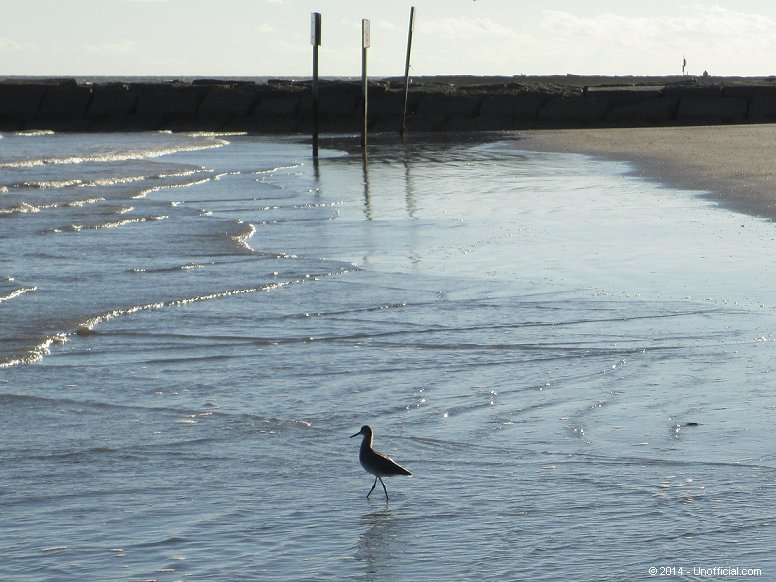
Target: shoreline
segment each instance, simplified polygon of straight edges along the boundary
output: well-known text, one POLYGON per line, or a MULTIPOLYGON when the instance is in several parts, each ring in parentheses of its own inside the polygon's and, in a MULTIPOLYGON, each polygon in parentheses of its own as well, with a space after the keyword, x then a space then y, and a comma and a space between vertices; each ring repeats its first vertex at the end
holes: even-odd
POLYGON ((706 197, 734 211, 772 220, 776 219, 776 166, 773 162, 776 151, 776 124, 712 126, 534 130, 519 133, 525 139, 515 146, 524 150, 583 154, 604 159, 631 162, 634 166, 633 175, 645 178, 666 186, 703 192, 706 197))
MULTIPOLYGON (((483 132, 516 132, 529 139, 521 144, 521 149, 578 153, 635 163, 633 173, 669 186, 706 192, 707 197, 733 210, 776 220, 776 172, 773 161, 776 150, 776 77, 614 76, 561 75, 500 77, 459 75, 411 78, 406 124, 410 138, 424 134, 447 135, 454 139, 483 132)), ((313 123, 312 89, 308 79, 229 78, 63 78, 11 77, 0 80, 0 131, 48 130, 73 132, 156 131, 235 131, 259 134, 310 134, 313 123)), ((353 79, 322 79, 320 90, 320 131, 322 135, 359 134, 362 128, 360 83, 353 79)), ((369 79, 369 132, 377 140, 398 134, 403 100, 403 77, 369 79)))

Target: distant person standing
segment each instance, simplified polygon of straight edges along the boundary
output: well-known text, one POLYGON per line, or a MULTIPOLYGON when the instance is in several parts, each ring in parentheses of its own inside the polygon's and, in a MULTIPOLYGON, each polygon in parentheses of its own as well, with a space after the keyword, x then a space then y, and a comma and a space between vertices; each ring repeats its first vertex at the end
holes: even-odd
POLYGON ((683 57, 682 74, 684 77, 686 74, 686 63, 687 65, 686 57, 683 57))

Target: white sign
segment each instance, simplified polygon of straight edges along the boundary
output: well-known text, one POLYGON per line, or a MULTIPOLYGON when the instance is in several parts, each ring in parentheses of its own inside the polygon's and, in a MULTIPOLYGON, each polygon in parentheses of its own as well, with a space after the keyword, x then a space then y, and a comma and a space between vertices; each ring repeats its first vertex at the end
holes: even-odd
POLYGON ((314 46, 321 46, 321 14, 316 12, 311 14, 311 44, 314 46))
POLYGON ((362 19, 362 48, 370 48, 370 21, 367 19, 362 19))

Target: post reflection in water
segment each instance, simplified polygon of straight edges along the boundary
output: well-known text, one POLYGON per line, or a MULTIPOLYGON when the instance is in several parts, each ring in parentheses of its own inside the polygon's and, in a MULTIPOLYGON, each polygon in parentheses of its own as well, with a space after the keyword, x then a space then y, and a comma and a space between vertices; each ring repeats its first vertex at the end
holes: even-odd
POLYGON ((313 155, 312 159, 314 175, 316 183, 320 183, 320 168, 319 159, 318 155, 313 155))
POLYGON ((363 190, 364 198, 364 215, 367 220, 372 220, 372 211, 370 195, 369 170, 368 157, 367 149, 365 147, 362 151, 363 190))
POLYGON ((412 153, 406 142, 403 145, 404 156, 403 163, 405 172, 406 199, 407 211, 409 218, 413 219, 416 218, 417 205, 416 204, 414 188, 411 179, 411 174, 410 170, 411 166, 410 162, 412 153))
MULTIPOLYGON (((395 151, 387 154, 390 159, 401 158, 404 169, 404 193, 407 215, 408 219, 416 219, 418 209, 416 197, 416 191, 412 177, 412 157, 413 153, 409 144, 406 143, 402 144, 401 154, 395 151)), ((370 221, 374 219, 374 211, 372 195, 372 186, 370 176, 370 162, 368 150, 364 149, 361 156, 362 165, 363 187, 363 206, 365 218, 370 221)), ((316 180, 320 180, 319 168, 317 160, 314 163, 316 180)))

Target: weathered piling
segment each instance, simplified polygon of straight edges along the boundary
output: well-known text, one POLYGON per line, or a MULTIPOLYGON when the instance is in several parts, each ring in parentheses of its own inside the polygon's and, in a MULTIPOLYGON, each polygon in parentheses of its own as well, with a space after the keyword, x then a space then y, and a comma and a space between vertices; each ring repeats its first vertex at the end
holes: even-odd
POLYGON ((406 118, 408 102, 409 88, 409 79, 411 52, 412 40, 414 28, 415 16, 415 8, 413 5, 410 10, 410 15, 408 29, 408 35, 406 57, 405 62, 404 85, 404 98, 401 119, 401 123, 399 132, 402 137, 404 137, 406 130, 406 118))

